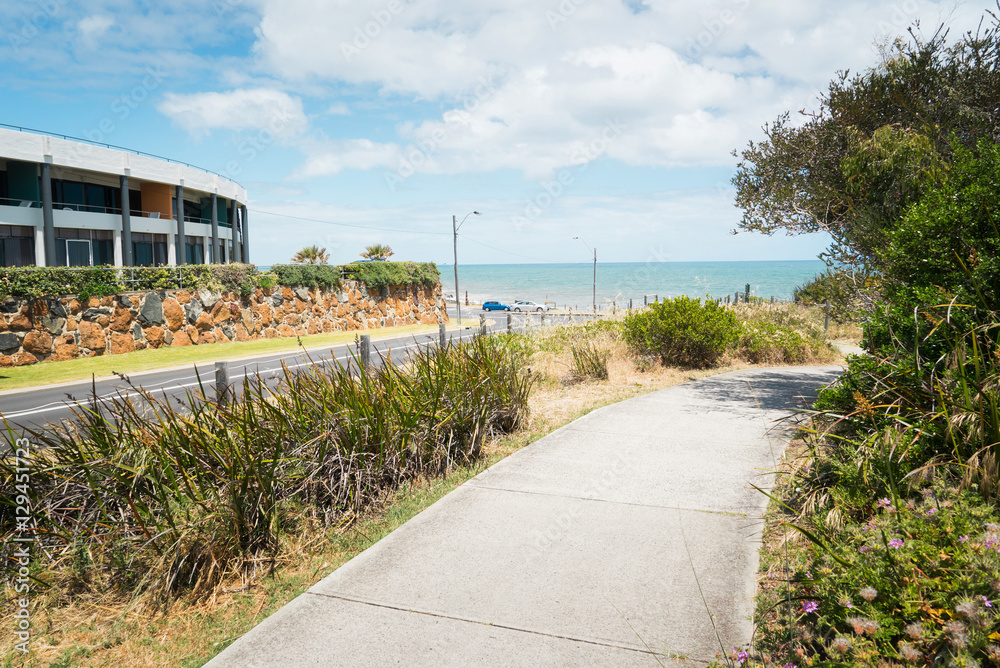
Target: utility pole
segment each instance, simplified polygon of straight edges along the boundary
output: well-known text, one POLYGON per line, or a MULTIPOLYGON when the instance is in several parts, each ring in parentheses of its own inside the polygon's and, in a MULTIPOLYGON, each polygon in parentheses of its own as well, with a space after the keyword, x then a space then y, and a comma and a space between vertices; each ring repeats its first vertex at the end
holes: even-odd
POLYGON ((457 223, 457 217, 453 214, 453 231, 454 255, 455 298, 457 311, 457 323, 461 326, 461 305, 458 275, 457 250, 457 233, 461 226, 470 215, 483 215, 478 211, 473 211, 466 215, 461 223, 457 223))

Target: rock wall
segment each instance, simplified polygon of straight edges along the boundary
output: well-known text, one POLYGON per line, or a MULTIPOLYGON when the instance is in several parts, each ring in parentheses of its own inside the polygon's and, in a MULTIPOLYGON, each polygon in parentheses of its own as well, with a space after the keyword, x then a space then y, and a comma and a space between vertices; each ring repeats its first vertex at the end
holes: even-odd
POLYGON ((70 297, 0 303, 0 367, 21 366, 44 361, 58 361, 109 354, 120 354, 148 348, 189 346, 313 334, 324 332, 360 330, 402 325, 446 322, 448 317, 440 286, 393 286, 379 294, 370 294, 364 285, 349 280, 338 290, 280 287, 259 289, 246 300, 234 293, 175 290, 123 294, 90 299, 85 303, 70 297))

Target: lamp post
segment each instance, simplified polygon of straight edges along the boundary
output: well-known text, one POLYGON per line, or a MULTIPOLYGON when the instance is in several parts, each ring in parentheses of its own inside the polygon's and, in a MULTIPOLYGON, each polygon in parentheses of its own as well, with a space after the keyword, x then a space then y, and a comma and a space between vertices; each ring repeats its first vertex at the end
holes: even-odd
POLYGON ((459 292, 458 270, 457 263, 457 233, 461 226, 470 215, 483 215, 478 211, 473 211, 466 215, 460 223, 457 223, 457 217, 453 214, 453 230, 454 252, 455 295, 457 311, 457 322, 461 326, 461 306, 459 292))
POLYGON ((581 241, 587 248, 593 252, 594 260, 593 285, 593 310, 596 315, 596 281, 597 259, 597 251, 595 246, 592 250, 580 236, 572 237, 581 241))

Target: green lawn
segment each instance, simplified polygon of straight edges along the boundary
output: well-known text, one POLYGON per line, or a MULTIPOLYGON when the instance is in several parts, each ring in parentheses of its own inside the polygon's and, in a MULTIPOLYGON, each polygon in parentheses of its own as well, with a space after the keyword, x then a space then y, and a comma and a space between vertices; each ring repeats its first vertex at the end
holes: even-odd
MULTIPOLYGON (((0 369, 0 391, 35 386, 109 376, 115 373, 134 373, 142 371, 260 355, 297 349, 299 344, 297 338, 277 338, 253 341, 143 350, 121 355, 107 355, 91 358, 84 358, 62 362, 41 363, 29 366, 0 369)), ((360 334, 371 334, 374 340, 402 335, 436 332, 438 325, 411 325, 383 329, 322 334, 300 337, 306 350, 316 350, 351 342, 360 334)))

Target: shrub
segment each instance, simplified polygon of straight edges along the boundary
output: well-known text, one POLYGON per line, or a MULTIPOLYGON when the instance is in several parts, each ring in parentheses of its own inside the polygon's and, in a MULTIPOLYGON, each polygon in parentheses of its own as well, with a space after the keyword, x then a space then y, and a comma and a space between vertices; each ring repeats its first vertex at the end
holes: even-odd
POLYGON ((253 265, 243 264, 210 265, 210 273, 213 280, 218 283, 220 288, 227 292, 239 293, 244 298, 249 297, 257 286, 257 270, 253 265))
POLYGON ((341 286, 341 270, 339 266, 325 265, 306 265, 273 265, 270 270, 277 276, 278 284, 292 287, 298 286, 327 289, 341 286))
POLYGON ((434 263, 394 262, 360 262, 343 266, 344 275, 364 283, 370 291, 379 291, 393 285, 404 285, 419 284, 430 287, 436 285, 440 278, 440 273, 434 263))
POLYGON ((710 301, 704 304, 699 300, 682 296, 654 304, 645 310, 627 315, 623 324, 625 340, 639 352, 657 355, 663 363, 693 368, 706 368, 716 365, 728 346, 737 340, 740 330, 736 316, 724 307, 710 301))

